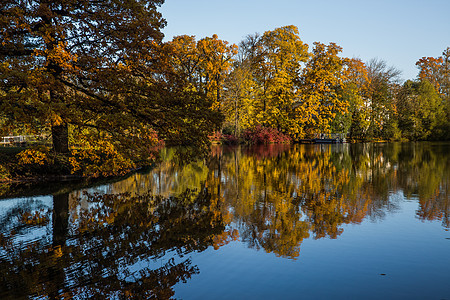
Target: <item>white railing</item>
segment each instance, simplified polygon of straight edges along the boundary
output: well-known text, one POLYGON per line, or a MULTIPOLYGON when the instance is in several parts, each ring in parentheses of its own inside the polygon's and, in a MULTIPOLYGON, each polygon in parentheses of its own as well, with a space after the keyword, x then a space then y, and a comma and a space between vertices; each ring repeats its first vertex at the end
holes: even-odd
POLYGON ((36 140, 36 136, 32 135, 18 135, 16 136, 5 136, 0 138, 0 146, 18 146, 25 145, 29 142, 37 141, 36 140))

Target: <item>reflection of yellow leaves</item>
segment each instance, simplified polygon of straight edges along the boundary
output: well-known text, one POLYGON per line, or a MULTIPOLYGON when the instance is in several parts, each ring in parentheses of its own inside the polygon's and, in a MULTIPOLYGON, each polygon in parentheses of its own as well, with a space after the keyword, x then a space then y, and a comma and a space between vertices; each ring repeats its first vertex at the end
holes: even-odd
POLYGON ((239 239, 239 231, 235 229, 234 229, 230 231, 224 231, 220 234, 216 235, 214 235, 213 240, 213 246, 215 250, 217 250, 221 247, 233 241, 235 241, 239 239))
POLYGON ((113 224, 115 219, 115 214, 109 214, 111 215, 107 215, 105 219, 105 221, 109 224, 113 224))
POLYGON ((53 248, 53 254, 55 258, 59 258, 63 256, 63 252, 61 246, 59 245, 53 248))
POLYGON ((27 225, 37 226, 38 225, 42 225, 48 222, 48 218, 45 213, 43 209, 38 211, 32 212, 25 212, 20 215, 20 222, 27 225))

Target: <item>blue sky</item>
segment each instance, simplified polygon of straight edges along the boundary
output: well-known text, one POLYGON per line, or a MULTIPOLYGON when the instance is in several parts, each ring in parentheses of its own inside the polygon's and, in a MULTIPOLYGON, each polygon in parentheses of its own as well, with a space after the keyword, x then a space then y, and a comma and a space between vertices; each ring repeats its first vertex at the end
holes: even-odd
POLYGON ((229 0, 225 1, 203 0, 167 0, 160 9, 168 25, 163 31, 166 36, 165 41, 170 40, 173 36, 185 34, 194 35, 199 39, 216 34, 222 39, 237 44, 247 35, 257 32, 262 33, 286 25, 296 25, 299 29, 301 39, 311 47, 315 41, 325 43, 334 42, 343 47, 342 56, 361 58, 364 62, 376 57, 401 70, 403 79, 415 79, 418 71, 414 63, 423 56, 440 56, 445 48, 450 47, 450 0, 378 0, 374 1, 334 0, 295 1, 291 0, 229 0))

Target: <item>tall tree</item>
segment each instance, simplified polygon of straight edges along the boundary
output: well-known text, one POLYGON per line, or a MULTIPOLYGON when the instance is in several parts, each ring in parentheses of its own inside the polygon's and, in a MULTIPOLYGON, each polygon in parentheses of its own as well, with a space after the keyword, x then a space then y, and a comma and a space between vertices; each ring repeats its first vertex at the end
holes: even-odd
POLYGON ((435 87, 438 92, 441 88, 441 78, 442 80, 441 70, 443 61, 442 57, 435 58, 433 57, 423 57, 417 61, 416 66, 420 69, 418 77, 421 81, 422 80, 426 79, 435 87))
POLYGON ((186 85, 175 76, 173 70, 168 67, 161 46, 162 32, 165 22, 157 8, 164 0, 139 1, 135 0, 120 1, 47 1, 43 0, 19 1, 6 0, 2 2, 0 39, 2 43, 0 54, 0 86, 2 129, 7 130, 19 124, 25 124, 32 129, 51 128, 54 152, 67 154, 72 149, 75 158, 100 164, 102 158, 108 157, 112 168, 116 168, 114 158, 118 156, 117 162, 123 162, 123 167, 132 167, 135 161, 146 161, 151 157, 150 146, 155 144, 155 131, 164 139, 183 140, 187 138, 193 143, 205 144, 209 129, 215 126, 218 119, 207 113, 210 105, 204 104, 204 98, 201 94, 186 90, 186 85), (73 148, 69 148, 69 140, 73 138, 73 148))
POLYGON ((194 36, 183 35, 181 36, 176 36, 170 41, 165 44, 165 47, 170 55, 169 61, 173 66, 174 71, 184 78, 195 87, 198 89, 199 88, 200 74, 200 64, 201 60, 197 46, 197 43, 194 36))
POLYGON ((400 78, 399 80, 400 71, 394 67, 388 67, 385 61, 376 59, 372 59, 367 63, 368 71, 368 76, 370 84, 369 93, 369 99, 370 103, 369 107, 370 123, 367 135, 368 138, 372 138, 395 139, 400 137, 400 133, 398 129, 397 120, 395 99, 399 86, 400 78))
POLYGON ((423 57, 416 62, 416 66, 419 68, 419 72, 418 77, 421 81, 425 79, 432 83, 436 90, 444 99, 449 100, 450 94, 450 47, 448 47, 443 51, 442 56, 436 58, 432 57, 423 57))
POLYGON ((299 120, 305 126, 306 132, 310 134, 318 132, 328 133, 331 132, 332 121, 337 115, 341 115, 347 111, 347 103, 342 101, 342 96, 338 93, 342 86, 341 71, 343 67, 344 60, 337 55, 341 52, 342 48, 334 43, 327 45, 317 42, 315 44, 312 57, 308 62, 302 74, 302 87, 301 85, 302 94, 301 101, 297 107, 297 112, 299 120))
POLYGON ((300 129, 293 113, 293 106, 298 97, 299 76, 302 68, 302 64, 306 62, 309 57, 308 49, 308 45, 302 42, 299 36, 299 32, 296 26, 291 25, 278 28, 274 30, 265 32, 261 37, 261 44, 263 59, 259 59, 258 64, 258 73, 259 81, 262 86, 263 93, 260 97, 263 103, 262 110, 259 114, 258 118, 263 125, 275 128, 289 134, 294 135, 299 134, 300 129))
MULTIPOLYGON (((238 52, 236 60, 233 66, 233 70, 227 81, 228 107, 234 107, 237 100, 241 105, 241 111, 238 111, 240 124, 242 128, 253 128, 262 122, 258 117, 265 108, 265 102, 264 98, 266 86, 266 70, 263 64, 265 57, 260 33, 247 35, 239 44, 238 52)), ((233 114, 236 116, 236 112, 233 114)))
POLYGON ((222 109, 222 95, 223 87, 226 76, 230 70, 234 55, 237 55, 237 46, 233 44, 228 46, 228 41, 220 40, 215 33, 213 36, 204 38, 198 41, 197 46, 201 61, 201 65, 203 81, 203 87, 206 94, 213 101, 213 105, 220 113, 222 109))
POLYGON ((416 82, 410 81, 405 82, 399 94, 398 104, 399 118, 399 127, 405 137, 411 140, 421 140, 442 138, 444 134, 443 130, 445 118, 443 104, 437 92, 434 88, 433 84, 426 80, 416 82))
POLYGON ((256 86, 253 79, 251 67, 247 61, 236 62, 233 69, 227 77, 225 84, 226 90, 224 95, 225 99, 224 104, 224 112, 226 119, 226 124, 232 127, 234 134, 238 136, 241 134, 243 125, 247 128, 252 126, 255 121, 255 110, 256 104, 255 93, 256 86))
POLYGON ((349 107, 349 113, 344 117, 345 127, 347 130, 351 139, 364 139, 368 130, 369 122, 369 118, 368 109, 370 102, 368 97, 370 84, 368 74, 367 66, 359 59, 352 58, 354 59, 345 59, 344 66, 342 73, 343 81, 343 87, 341 93, 344 101, 348 103, 349 107))
POLYGON ((427 80, 433 85, 435 89, 439 94, 442 100, 446 116, 447 123, 446 123, 443 138, 450 139, 450 70, 450 47, 448 47, 443 51, 442 56, 436 58, 432 57, 424 57, 419 60, 416 64, 419 69, 419 73, 418 78, 423 81, 423 80, 427 80))
MULTIPOLYGON (((51 128, 54 151, 66 154, 69 150, 68 135, 69 125, 89 126, 98 128, 107 126, 111 128, 108 117, 119 112, 123 115, 130 114, 139 115, 135 108, 124 101, 125 96, 110 84, 122 83, 112 79, 117 75, 130 75, 131 61, 136 62, 153 52, 154 44, 162 39, 161 28, 166 24, 155 8, 164 2, 160 0, 143 2, 130 0, 120 3, 113 1, 3 1, 1 14, 3 26, 0 38, 4 46, 1 51, 3 111, 8 112, 19 110, 32 117, 37 118, 42 125, 48 123, 51 128)), ((17 118, 10 112, 7 116, 13 122, 29 122, 28 118, 17 118)))

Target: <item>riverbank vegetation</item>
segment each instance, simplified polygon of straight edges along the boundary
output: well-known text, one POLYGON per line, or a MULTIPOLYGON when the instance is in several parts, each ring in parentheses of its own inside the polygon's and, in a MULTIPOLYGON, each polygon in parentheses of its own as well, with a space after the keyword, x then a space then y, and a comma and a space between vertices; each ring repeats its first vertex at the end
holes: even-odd
POLYGON ((325 44, 317 42, 311 47, 302 41, 298 28, 291 25, 248 36, 237 46, 215 36, 197 39, 193 36, 178 36, 164 43, 162 31, 166 23, 158 9, 164 0, 115 2, 107 1, 35 1, 21 2, 6 0, 0 9, 0 136, 15 134, 39 135, 48 133, 50 146, 43 145, 22 151, 2 165, 0 178, 7 179, 21 172, 26 176, 52 171, 79 176, 105 176, 122 174, 153 162, 160 144, 194 146, 198 153, 206 153, 212 135, 226 135, 228 140, 269 138, 265 142, 296 141, 322 133, 345 133, 352 141, 450 139, 449 68, 450 47, 446 49, 441 57, 419 59, 419 79, 401 83, 398 70, 381 60, 371 60, 367 64, 358 59, 341 57, 342 48, 334 43, 325 44))

